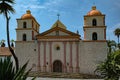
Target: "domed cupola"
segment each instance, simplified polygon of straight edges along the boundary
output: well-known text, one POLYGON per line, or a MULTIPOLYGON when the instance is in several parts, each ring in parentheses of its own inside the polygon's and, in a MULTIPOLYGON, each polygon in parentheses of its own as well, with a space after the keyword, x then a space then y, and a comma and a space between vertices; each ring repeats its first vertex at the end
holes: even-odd
POLYGON ((25 15, 24 13, 24 15, 20 18, 23 19, 35 19, 32 15, 30 10, 27 10, 25 15))
POLYGON ((103 14, 98 10, 97 11, 96 6, 93 6, 91 11, 90 11, 86 14, 89 16, 98 16, 103 14))

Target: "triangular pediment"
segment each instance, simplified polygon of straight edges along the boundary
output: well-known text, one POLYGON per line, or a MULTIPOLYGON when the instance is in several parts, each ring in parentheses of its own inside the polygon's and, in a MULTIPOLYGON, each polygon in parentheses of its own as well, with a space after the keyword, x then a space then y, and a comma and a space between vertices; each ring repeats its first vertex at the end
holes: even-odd
POLYGON ((48 38, 46 39, 51 38, 79 38, 80 40, 80 35, 76 33, 74 33, 65 29, 64 29, 60 27, 54 27, 38 35, 37 36, 38 39, 48 38))
POLYGON ((61 28, 66 29, 66 26, 59 20, 57 20, 52 26, 51 28, 60 27, 61 28))

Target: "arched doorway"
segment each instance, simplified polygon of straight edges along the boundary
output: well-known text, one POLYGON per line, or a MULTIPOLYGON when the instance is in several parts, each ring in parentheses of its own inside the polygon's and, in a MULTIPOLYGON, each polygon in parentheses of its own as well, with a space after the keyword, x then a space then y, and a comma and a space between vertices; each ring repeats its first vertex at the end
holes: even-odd
POLYGON ((55 62, 54 60, 53 67, 53 72, 62 72, 62 62, 58 60, 56 60, 55 62))

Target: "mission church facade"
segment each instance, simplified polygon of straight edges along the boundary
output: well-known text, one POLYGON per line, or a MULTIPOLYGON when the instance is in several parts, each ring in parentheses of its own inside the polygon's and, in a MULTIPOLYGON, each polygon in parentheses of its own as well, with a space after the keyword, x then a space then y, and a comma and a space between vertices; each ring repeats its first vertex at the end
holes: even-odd
POLYGON ((17 36, 15 50, 16 54, 18 57, 20 65, 22 65, 26 63, 29 59, 28 69, 30 69, 32 66, 32 71, 49 72, 54 72, 73 73, 83 73, 94 74, 94 70, 95 70, 98 63, 106 58, 107 52, 106 34, 105 15, 96 9, 96 6, 93 6, 91 10, 84 16, 84 24, 83 28, 84 32, 84 38, 82 41, 80 34, 69 31, 65 25, 59 20, 58 20, 54 23, 50 29, 42 33, 39 32, 40 25, 32 15, 30 11, 31 10, 27 10, 26 14, 22 15, 21 18, 17 19, 17 26, 16 30, 17 36))

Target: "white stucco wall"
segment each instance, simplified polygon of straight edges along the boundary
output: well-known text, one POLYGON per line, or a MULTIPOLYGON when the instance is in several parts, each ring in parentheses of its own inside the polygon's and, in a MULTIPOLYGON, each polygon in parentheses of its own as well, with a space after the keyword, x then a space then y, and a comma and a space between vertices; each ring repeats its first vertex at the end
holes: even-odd
MULTIPOLYGON (((106 58, 107 49, 106 45, 107 46, 106 42, 92 42, 80 41, 79 44, 79 68, 80 68, 79 72, 81 73, 94 74, 94 70, 95 70, 98 63, 106 58)), ((22 65, 29 60, 28 69, 32 67, 34 63, 34 65, 35 65, 33 69, 33 71, 37 71, 38 57, 38 44, 33 41, 34 42, 30 41, 32 42, 16 42, 16 52, 19 59, 20 65, 22 65), (36 49, 36 51, 33 50, 36 49)), ((55 60, 60 60, 62 63, 63 66, 64 62, 64 46, 63 42, 52 42, 52 64, 53 64, 55 60), (60 50, 56 50, 56 46, 58 46, 59 44, 60 50)), ((72 61, 73 73, 76 73, 76 63, 77 65, 76 60, 76 42, 73 42, 72 45, 72 61)), ((46 71, 49 72, 50 72, 50 49, 49 42, 46 42, 46 71)), ((41 71, 44 72, 44 67, 43 69, 44 63, 44 42, 41 42, 40 45, 40 59, 41 71)), ((70 44, 68 41, 66 44, 66 60, 67 72, 69 72, 70 60, 70 44)))
POLYGON ((38 51, 37 46, 34 41, 32 42, 33 41, 29 42, 16 42, 15 52, 18 57, 20 65, 20 66, 24 65, 28 60, 29 62, 27 68, 28 69, 32 68, 33 66, 33 71, 37 70, 37 66, 36 68, 37 64, 37 61, 38 57, 37 59, 38 55, 37 57, 38 53, 37 55, 38 51), (36 49, 36 50, 35 51, 35 49, 36 49))
POLYGON ((80 71, 81 73, 85 73, 94 74, 94 69, 95 71, 96 67, 99 63, 101 61, 105 60, 105 59, 107 55, 107 46, 106 48, 107 44, 106 42, 82 42, 84 43, 80 45, 81 50, 80 48, 79 53, 80 51, 79 55, 80 54, 79 56, 80 58, 79 62, 80 60, 80 71))

